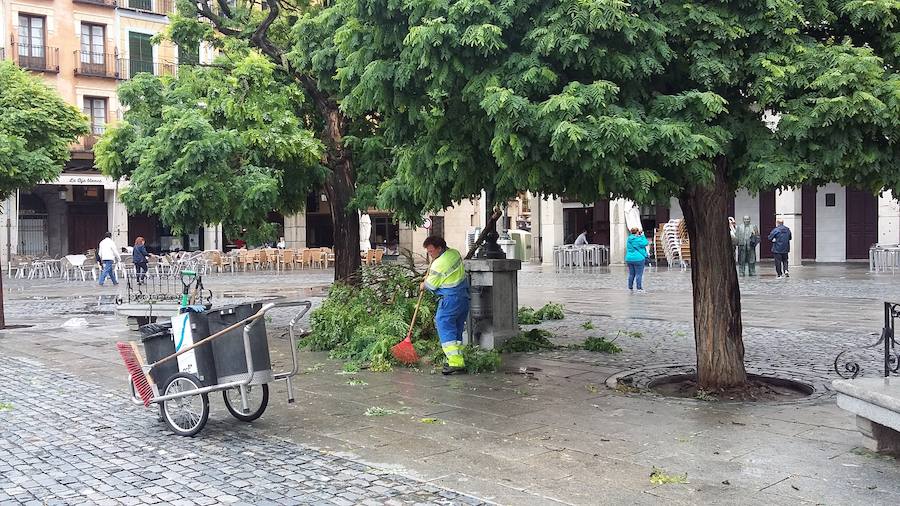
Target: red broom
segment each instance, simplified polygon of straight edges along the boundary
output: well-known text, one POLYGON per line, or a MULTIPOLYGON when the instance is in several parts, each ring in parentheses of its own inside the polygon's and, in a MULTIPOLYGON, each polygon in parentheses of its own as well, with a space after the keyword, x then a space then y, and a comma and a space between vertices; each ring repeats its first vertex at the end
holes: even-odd
POLYGON ((411 337, 419 308, 424 292, 425 291, 420 289, 419 296, 409 328, 406 338, 391 348, 392 355, 399 361, 406 364, 413 364, 418 362, 419 358, 411 340, 411 337))

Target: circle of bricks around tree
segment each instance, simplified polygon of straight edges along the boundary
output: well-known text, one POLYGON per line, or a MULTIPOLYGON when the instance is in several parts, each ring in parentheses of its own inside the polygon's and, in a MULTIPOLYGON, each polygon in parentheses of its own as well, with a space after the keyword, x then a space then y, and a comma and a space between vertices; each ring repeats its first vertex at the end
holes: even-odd
MULTIPOLYGON (((606 387, 613 389, 636 389, 640 391, 640 395, 662 399, 667 401, 704 402, 700 400, 688 398, 664 396, 653 391, 652 387, 662 379, 680 376, 691 376, 696 375, 696 364, 665 364, 623 371, 609 377, 606 381, 606 387)), ((783 405, 801 403, 814 403, 828 400, 834 395, 830 387, 831 379, 825 375, 805 373, 800 378, 795 371, 768 367, 760 367, 746 366, 746 372, 750 375, 796 385, 801 390, 812 391, 809 395, 800 398, 782 401, 766 402, 772 405, 783 405)))

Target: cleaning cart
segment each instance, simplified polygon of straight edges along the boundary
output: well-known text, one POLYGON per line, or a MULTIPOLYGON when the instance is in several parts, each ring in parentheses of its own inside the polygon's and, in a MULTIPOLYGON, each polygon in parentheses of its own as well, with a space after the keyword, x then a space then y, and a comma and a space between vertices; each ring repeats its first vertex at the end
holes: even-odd
POLYGON ((297 322, 312 308, 309 301, 245 305, 202 312, 186 311, 172 318, 171 333, 153 335, 152 346, 145 337, 145 350, 149 356, 146 364, 135 342, 116 343, 129 373, 129 382, 133 403, 147 407, 153 404, 158 405, 160 417, 176 435, 193 436, 202 430, 209 418, 209 393, 222 392, 226 408, 238 420, 249 422, 259 418, 267 407, 269 395, 268 384, 280 380, 286 381, 289 404, 294 402, 292 378, 298 371, 296 339, 307 333, 297 328, 297 322), (300 307, 299 312, 290 320, 289 335, 291 342, 291 370, 273 373, 268 353, 268 340, 265 328, 265 313, 277 307, 300 307), (217 364, 224 374, 217 373, 217 364))

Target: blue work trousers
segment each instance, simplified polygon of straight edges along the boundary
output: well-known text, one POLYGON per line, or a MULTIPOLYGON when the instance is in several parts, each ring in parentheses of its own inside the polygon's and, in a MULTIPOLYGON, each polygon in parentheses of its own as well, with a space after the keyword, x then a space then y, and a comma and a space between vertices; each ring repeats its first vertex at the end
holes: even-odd
POLYGON ((442 296, 439 301, 437 311, 435 317, 435 323, 442 346, 450 344, 462 345, 462 335, 469 308, 469 298, 467 293, 463 294, 450 294, 442 296))

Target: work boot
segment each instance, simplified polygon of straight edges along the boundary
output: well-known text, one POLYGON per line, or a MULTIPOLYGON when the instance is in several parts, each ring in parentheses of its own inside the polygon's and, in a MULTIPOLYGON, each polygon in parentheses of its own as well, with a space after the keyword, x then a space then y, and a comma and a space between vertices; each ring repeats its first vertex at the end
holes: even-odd
POLYGON ((466 374, 468 370, 464 367, 452 367, 446 364, 443 366, 442 373, 443 375, 466 374))

